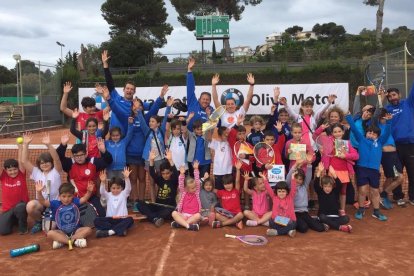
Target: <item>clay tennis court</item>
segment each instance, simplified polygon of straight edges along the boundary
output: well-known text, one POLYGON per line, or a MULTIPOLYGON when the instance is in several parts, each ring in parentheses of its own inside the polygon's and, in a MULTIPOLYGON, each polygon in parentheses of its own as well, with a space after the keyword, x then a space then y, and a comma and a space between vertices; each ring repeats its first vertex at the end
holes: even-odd
MULTIPOLYGON (((305 234, 298 233, 293 239, 286 236, 278 237, 270 237, 267 245, 258 247, 246 245, 236 240, 225 238, 224 234, 250 234, 265 235, 266 227, 245 228, 241 231, 232 226, 213 230, 207 226, 202 226, 199 232, 190 232, 183 229, 172 230, 168 223, 157 229, 146 221, 136 222, 126 237, 110 237, 104 239, 88 238, 88 248, 70 250, 64 249, 51 250, 51 242, 46 239, 43 233, 19 236, 16 232, 8 236, 0 236, 0 275, 7 275, 126 275, 265 275, 353 275, 414 275, 414 256, 411 252, 414 247, 414 206, 409 205, 406 209, 395 206, 391 211, 384 210, 384 214, 390 218, 387 222, 379 222, 371 217, 372 209, 367 211, 363 221, 353 219, 354 209, 348 205, 347 212, 351 217, 352 234, 332 230, 326 233, 318 233, 311 231, 305 234), (15 258, 10 258, 9 253, 10 249, 28 245, 34 243, 40 244, 40 252, 30 254, 15 258)), ((52 131, 53 143, 58 144, 61 131, 52 131)), ((15 143, 15 137, 8 140, 2 138, 2 144, 15 143)), ((406 182, 403 191, 408 188, 406 182)), ((40 140, 35 140, 36 145, 40 140)))

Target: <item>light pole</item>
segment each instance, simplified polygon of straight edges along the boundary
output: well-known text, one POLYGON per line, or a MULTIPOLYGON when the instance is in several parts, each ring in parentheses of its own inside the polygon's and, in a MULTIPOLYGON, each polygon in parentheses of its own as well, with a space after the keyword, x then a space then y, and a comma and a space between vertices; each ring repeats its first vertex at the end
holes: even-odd
POLYGON ((58 41, 56 41, 56 43, 59 47, 60 45, 61 51, 61 76, 63 80, 63 47, 64 47, 66 46, 62 43, 58 41))
POLYGON ((16 80, 17 78, 16 87, 17 91, 16 104, 20 103, 19 102, 19 62, 21 58, 20 54, 14 54, 13 57, 16 61, 16 80))
POLYGON ((22 115, 23 125, 22 123, 23 129, 23 130, 25 129, 24 124, 25 119, 24 110, 23 92, 22 81, 22 73, 21 58, 20 54, 14 54, 13 57, 16 61, 18 68, 16 67, 17 79, 17 87, 18 85, 17 92, 17 104, 19 101, 18 102, 19 94, 19 83, 20 85, 20 100, 22 115))

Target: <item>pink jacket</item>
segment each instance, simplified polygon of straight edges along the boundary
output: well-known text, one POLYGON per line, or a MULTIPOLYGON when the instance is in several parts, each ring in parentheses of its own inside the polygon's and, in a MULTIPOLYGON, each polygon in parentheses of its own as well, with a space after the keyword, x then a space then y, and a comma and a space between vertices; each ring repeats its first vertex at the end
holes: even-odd
POLYGON ((289 193, 284 199, 280 199, 275 193, 270 186, 267 180, 264 180, 265 186, 268 193, 271 198, 273 203, 272 212, 272 219, 274 219, 278 216, 282 216, 287 217, 292 221, 296 221, 296 218, 294 210, 294 199, 296 192, 296 182, 293 177, 292 180, 289 193))
MULTIPOLYGON (((182 211, 183 201, 185 197, 185 196, 188 192, 185 190, 184 185, 185 175, 180 174, 179 179, 179 184, 178 188, 180 195, 180 199, 177 205, 177 211, 180 212, 182 211)), ((200 212, 201 208, 200 191, 200 182, 199 171, 200 170, 196 169, 194 171, 194 178, 196 185, 196 190, 195 192, 198 204, 199 204, 200 212)))

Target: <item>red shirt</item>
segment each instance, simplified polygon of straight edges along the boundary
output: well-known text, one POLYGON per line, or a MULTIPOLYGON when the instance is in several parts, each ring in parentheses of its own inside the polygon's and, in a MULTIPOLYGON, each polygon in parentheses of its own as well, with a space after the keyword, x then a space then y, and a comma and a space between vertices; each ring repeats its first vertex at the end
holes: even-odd
POLYGON ((217 193, 217 197, 221 200, 221 204, 223 208, 229 211, 235 215, 240 212, 241 212, 240 201, 240 191, 234 188, 230 191, 228 191, 224 189, 222 190, 218 190, 217 193))
POLYGON ((87 156, 90 158, 95 157, 99 158, 100 156, 100 152, 98 148, 98 141, 96 135, 87 135, 87 140, 88 138, 87 145, 87 156))
POLYGON ((101 110, 97 112, 92 114, 85 113, 83 112, 79 113, 79 115, 77 118, 77 126, 80 128, 77 130, 82 130, 86 129, 86 120, 89 118, 95 118, 99 121, 97 122, 103 121, 103 110, 101 110))
POLYGON ((3 212, 6 212, 14 207, 20 202, 24 202, 28 203, 29 199, 26 181, 26 176, 24 172, 19 171, 18 175, 14 178, 9 177, 6 171, 4 169, 1 175, 0 179, 2 187, 2 206, 3 212))
MULTIPOLYGON (((95 182, 96 178, 97 178, 96 167, 93 163, 93 158, 88 162, 84 164, 73 163, 73 164, 69 173, 70 179, 75 181, 75 184, 78 190, 78 192, 77 196, 79 197, 83 197, 87 192, 87 190, 88 182, 91 181, 95 182)), ((97 193, 96 192, 96 185, 94 188, 93 194, 97 193)))

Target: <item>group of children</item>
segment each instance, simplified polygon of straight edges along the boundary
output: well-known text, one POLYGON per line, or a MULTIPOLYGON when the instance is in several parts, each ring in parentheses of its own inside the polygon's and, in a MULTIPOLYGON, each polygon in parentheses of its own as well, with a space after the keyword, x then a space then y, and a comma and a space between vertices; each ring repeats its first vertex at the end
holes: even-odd
MULTIPOLYGON (((42 214, 49 206, 53 214, 59 206, 73 203, 79 207, 83 204, 92 204, 98 213, 95 221, 96 237, 124 236, 134 221, 128 214, 128 199, 135 188, 139 193, 139 198, 132 197, 135 208, 157 227, 171 219, 171 228, 184 228, 190 231, 198 231, 201 224, 216 228, 233 225, 240 229, 262 225, 268 228, 267 236, 286 235, 294 237, 297 231, 304 233, 310 229, 321 232, 333 229, 350 233, 352 229, 345 211, 347 191, 353 190, 353 182, 358 188, 358 197, 356 219, 362 219, 365 213, 367 199, 371 201, 374 209, 372 216, 382 222, 388 219, 380 210, 380 203, 386 209, 393 208, 387 195, 401 183, 402 168, 397 159, 392 165, 393 176, 389 172, 389 164, 383 166, 389 180, 380 195, 380 166, 384 147, 392 145, 391 126, 392 115, 369 106, 353 117, 334 105, 336 96, 330 95, 325 106, 315 113, 312 100, 306 99, 301 103, 300 112, 296 113, 280 95, 280 88, 274 89, 274 101, 268 122, 256 115, 250 118, 250 134, 243 125, 249 103, 237 110, 234 98, 226 99, 226 110, 217 127, 217 138, 213 139, 213 130, 203 131, 203 124, 212 110, 203 94, 197 102, 188 102, 188 116, 175 118, 170 111, 175 102, 172 97, 162 101, 169 87, 163 86, 160 98, 149 108, 139 99, 130 97, 130 109, 128 114, 111 104, 113 118, 109 116, 109 110, 98 111, 92 98, 81 100, 85 113, 67 108, 66 103, 71 84, 65 83, 61 107, 62 111, 73 119, 70 131, 79 141, 71 147, 71 157, 66 156, 69 135, 65 132, 57 149, 52 146, 47 132, 41 139, 49 150, 37 157, 35 165, 28 160, 28 149, 34 135, 27 133, 23 134, 23 143, 18 145, 18 160, 4 160, 1 178, 3 212, 0 216, 0 235, 12 233, 13 225, 17 223, 19 234, 28 233, 27 216, 36 222, 30 232, 35 233, 42 230, 42 214), (264 164, 254 159, 253 147, 262 141, 274 150, 273 161, 264 164), (142 166, 149 172, 151 201, 146 201, 136 184, 142 166), (284 165, 286 169, 286 181, 268 182, 268 173, 276 165, 284 165), (133 160, 128 152, 137 139, 143 142, 140 149, 142 160, 133 160), (29 201, 26 174, 35 182, 36 198, 29 201), (310 196, 317 194, 319 208, 316 216, 310 215, 310 196), (318 144, 321 136, 334 145, 332 152, 328 152, 318 144), (162 104, 166 107, 164 119, 156 115, 162 104), (68 179, 62 183, 61 172, 67 172, 68 179), (118 121, 122 114, 127 121, 118 121)), ((53 248, 59 248, 68 243, 68 237, 53 224, 50 229, 44 229, 53 243, 53 248)), ((86 237, 92 233, 92 228, 79 225, 71 239, 77 247, 86 247, 86 237)), ((187 93, 194 93, 192 70, 195 61, 190 58, 187 76, 187 93)), ((96 89, 110 102, 113 88, 99 85, 96 89)), ((216 98, 219 76, 215 75, 212 80, 214 101, 217 108, 220 103, 216 98)), ((248 74, 247 79, 250 86, 247 99, 253 95, 254 75, 248 74)), ((129 92, 128 84, 124 88, 125 100, 129 92)), ((107 53, 103 53, 103 63, 107 62, 107 53)))

